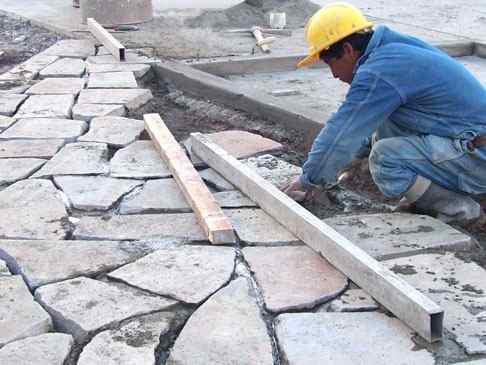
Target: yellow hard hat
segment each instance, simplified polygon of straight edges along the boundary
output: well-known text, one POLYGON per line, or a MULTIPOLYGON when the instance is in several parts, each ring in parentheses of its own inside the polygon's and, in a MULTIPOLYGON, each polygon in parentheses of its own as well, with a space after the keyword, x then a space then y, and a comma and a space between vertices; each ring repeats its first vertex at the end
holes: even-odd
POLYGON ((373 23, 367 20, 360 10, 350 4, 340 2, 336 2, 323 7, 314 14, 309 20, 305 28, 305 36, 309 47, 308 56, 298 63, 298 67, 309 65, 319 60, 319 56, 320 52, 327 49, 334 44, 352 34, 372 27, 373 23))

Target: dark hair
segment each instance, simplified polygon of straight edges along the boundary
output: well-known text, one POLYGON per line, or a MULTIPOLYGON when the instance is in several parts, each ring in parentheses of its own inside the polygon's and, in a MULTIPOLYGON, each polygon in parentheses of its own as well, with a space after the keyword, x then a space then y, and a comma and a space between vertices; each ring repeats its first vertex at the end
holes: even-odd
POLYGON ((332 45, 327 49, 320 52, 319 58, 325 62, 333 58, 341 58, 344 52, 343 47, 344 43, 350 43, 354 49, 362 54, 365 50, 373 34, 373 31, 368 31, 366 32, 360 32, 352 34, 339 41, 332 45))

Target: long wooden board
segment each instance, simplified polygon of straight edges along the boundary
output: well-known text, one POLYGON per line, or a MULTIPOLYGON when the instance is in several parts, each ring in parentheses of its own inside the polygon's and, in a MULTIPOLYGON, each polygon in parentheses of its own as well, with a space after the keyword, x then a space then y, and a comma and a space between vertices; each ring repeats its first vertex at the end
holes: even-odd
POLYGON ((92 18, 88 18, 87 21, 88 29, 97 40, 101 42, 118 61, 125 61, 125 47, 116 39, 104 28, 97 22, 92 18))
POLYGON ((169 168, 188 202, 191 206, 195 213, 201 226, 205 232, 210 242, 214 244, 223 244, 236 242, 236 238, 233 227, 229 219, 224 214, 222 210, 181 147, 158 114, 144 114, 144 120, 146 129, 160 153, 162 158, 169 168))
POLYGON ((263 209, 296 236, 313 249, 321 254, 338 269, 429 342, 440 340, 442 336, 443 316, 443 310, 439 306, 382 265, 354 244, 297 203, 271 184, 199 133, 193 133, 191 137, 191 149, 200 158, 258 204, 263 209))

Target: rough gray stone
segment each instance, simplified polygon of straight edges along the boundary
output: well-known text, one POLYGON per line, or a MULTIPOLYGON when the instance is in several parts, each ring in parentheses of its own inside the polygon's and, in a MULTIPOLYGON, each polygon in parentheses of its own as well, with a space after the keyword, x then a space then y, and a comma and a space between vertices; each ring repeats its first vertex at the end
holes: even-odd
POLYGON ((92 120, 90 124, 90 128, 89 132, 78 139, 79 141, 107 143, 108 145, 116 147, 124 147, 138 139, 144 130, 145 126, 143 121, 134 119, 112 116, 107 116, 103 117, 97 117, 92 120))
POLYGON ((84 87, 86 80, 77 77, 75 78, 47 78, 41 81, 34 85, 26 91, 26 94, 37 95, 64 95, 68 94, 77 95, 84 87))
POLYGON ((229 364, 240 365, 254 364, 265 365, 273 364, 272 348, 265 324, 260 315, 260 311, 246 279, 239 278, 220 290, 199 307, 189 319, 178 337, 166 365, 225 365, 229 364))
POLYGON ((382 214, 343 216, 325 219, 325 222, 369 254, 374 257, 381 259, 418 254, 427 250, 443 248, 450 250, 468 250, 474 248, 474 244, 469 236, 438 220, 425 215, 403 214, 394 213, 392 214, 382 214))
POLYGON ((63 58, 51 64, 42 70, 39 74, 40 78, 44 78, 73 77, 81 77, 84 73, 86 69, 86 64, 83 60, 79 59, 67 58, 63 58))
POLYGON ((30 365, 39 364, 46 365, 63 365, 67 359, 73 345, 73 338, 69 335, 58 333, 47 333, 37 336, 28 338, 8 344, 0 350, 0 363, 6 365, 30 365))
POLYGON ((88 72, 91 74, 97 73, 114 72, 133 72, 136 79, 143 78, 147 73, 150 69, 150 65, 142 64, 124 64, 118 63, 120 64, 88 64, 88 72))
POLYGON ((78 104, 122 104, 129 110, 135 110, 143 105, 153 98, 151 91, 147 89, 86 89, 81 91, 78 101, 78 104))
POLYGON ((26 118, 71 118, 71 111, 74 104, 74 95, 31 95, 20 107, 18 111, 15 115, 15 119, 26 118))
POLYGON ((104 73, 96 73, 90 74, 88 84, 88 89, 106 89, 115 88, 137 88, 138 86, 137 82, 134 76, 133 72, 108 72, 104 73))
POLYGON ((98 104, 77 104, 72 108, 73 119, 83 120, 90 122, 94 117, 115 116, 125 116, 127 112, 124 105, 98 104))
POLYGON ((51 158, 65 144, 65 140, 12 140, 10 141, 0 141, 0 158, 26 158, 31 157, 47 159, 51 158))
MULTIPOLYGON (((122 64, 148 64, 160 62, 160 60, 156 59, 130 52, 127 52, 125 56, 126 56, 122 64)), ((91 64, 120 64, 120 61, 115 58, 114 56, 110 55, 102 55, 98 56, 92 56, 88 57, 87 62, 91 64)))
POLYGON ((485 360, 483 358, 482 360, 470 361, 466 362, 454 363, 454 365, 483 365, 485 364, 485 360))
POLYGON ((46 161, 46 160, 34 158, 6 158, 4 159, 0 159, 0 185, 10 184, 28 177, 41 167, 46 161))
POLYGON ((214 170, 210 168, 198 172, 203 180, 207 182, 210 186, 214 186, 217 190, 222 191, 236 190, 235 189, 235 187, 230 183, 214 170))
POLYGON ((113 269, 142 257, 146 250, 135 247, 127 247, 124 243, 109 241, 77 241, 69 240, 59 244, 59 241, 47 240, 0 240, 0 257, 8 263, 13 273, 22 276, 31 289, 35 289, 40 286, 81 276, 88 276, 93 277, 99 274, 113 269))
POLYGON ((186 246, 178 248, 157 251, 132 263, 120 268, 109 274, 109 277, 125 282, 132 286, 188 303, 199 304, 229 281, 234 270, 236 253, 233 248, 202 246, 186 246))
POLYGON ((225 214, 232 222, 235 230, 242 241, 249 245, 281 245, 298 244, 301 242, 292 234, 270 216, 260 209, 232 209, 230 210, 224 210, 225 214))
POLYGON ((214 197, 218 203, 222 208, 234 208, 253 207, 257 206, 253 201, 238 191, 234 190, 232 191, 226 191, 220 192, 213 194, 214 197))
POLYGON ((12 69, 4 74, 0 75, 0 81, 9 81, 11 80, 28 81, 32 80, 38 76, 39 72, 50 64, 56 61, 59 58, 56 56, 52 56, 41 53, 32 57, 28 60, 12 69))
POLYGON ((486 285, 484 281, 486 271, 475 263, 467 263, 456 258, 451 254, 442 255, 438 254, 424 254, 406 258, 399 258, 383 262, 384 265, 400 276, 414 287, 421 291, 443 308, 446 314, 444 318, 444 328, 451 332, 455 336, 455 340, 465 349, 468 354, 486 354, 486 328, 484 324, 486 309, 486 285))
POLYGON ((6 95, 0 95, 0 115, 6 116, 10 116, 14 115, 18 108, 21 103, 28 97, 27 95, 19 94, 8 94, 6 95))
POLYGON ((63 202, 59 192, 49 180, 42 180, 33 179, 20 181, 8 187, 0 192, 0 238, 9 239, 44 239, 61 240, 65 238, 67 228, 64 222, 67 218, 67 213, 63 202))
POLYGON ((318 304, 326 302, 334 298, 346 289, 348 282, 346 277, 338 271, 326 260, 306 246, 299 247, 252 247, 243 249, 243 253, 262 290, 266 308, 272 312, 279 312, 300 309, 307 309, 312 308, 318 304))
POLYGON ((279 188, 289 183, 297 177, 301 175, 302 169, 299 167, 288 163, 283 160, 267 154, 262 156, 249 158, 241 162, 256 172, 265 179, 279 188))
POLYGON ((327 310, 330 312, 357 312, 374 311, 379 308, 377 302, 369 295, 361 289, 352 289, 347 291, 337 299, 331 302, 327 310))
POLYGON ((61 40, 41 53, 43 55, 60 56, 58 57, 75 58, 84 59, 95 54, 95 41, 88 39, 69 39, 65 40, 61 40))
POLYGON ((80 239, 97 240, 101 239, 114 240, 144 240, 168 238, 178 238, 190 241, 204 241, 208 239, 200 227, 194 214, 190 213, 182 213, 180 214, 150 214, 136 215, 114 216, 108 219, 97 217, 82 217, 77 225, 74 235, 76 239, 80 239))
POLYGON ((34 299, 28 289, 21 276, 0 276, 0 347, 10 342, 32 336, 34 336, 51 331, 52 326, 52 322, 50 317, 34 299))
POLYGON ((163 178, 170 177, 171 173, 168 168, 162 160, 158 152, 151 141, 135 141, 135 142, 124 148, 116 152, 110 162, 111 176, 115 177, 132 178, 163 178))
POLYGON ((17 120, 13 118, 0 115, 0 131, 1 131, 11 126, 11 125, 17 120))
POLYGON ((417 350, 411 338, 413 334, 410 329, 398 320, 377 312, 367 313, 306 313, 284 314, 277 317, 276 324, 276 333, 282 357, 283 363, 296 365, 319 364, 340 364, 407 365, 411 364, 430 365, 436 364, 432 354, 425 349, 417 350))
POLYGON ((0 261, 0 276, 10 276, 11 274, 10 270, 9 270, 5 261, 1 260, 0 261))
POLYGON ((141 180, 118 179, 101 176, 58 176, 54 178, 55 183, 65 192, 72 206, 77 209, 90 211, 91 210, 109 210, 123 195, 128 193, 136 187, 143 184, 141 180))
POLYGON ((56 323, 56 327, 61 331, 72 334, 77 342, 81 342, 97 331, 108 326, 115 326, 125 319, 166 309, 174 305, 174 301, 157 296, 149 295, 139 291, 123 286, 106 283, 91 279, 83 277, 46 285, 36 289, 35 297, 51 315, 56 323))
POLYGON ((34 175, 34 177, 46 177, 58 175, 97 175, 106 174, 109 170, 108 159, 108 149, 106 144, 100 143, 95 143, 81 142, 68 144, 62 148, 59 152, 34 175))
POLYGON ((82 121, 67 119, 45 118, 28 118, 19 120, 12 126, 0 134, 0 139, 4 140, 27 139, 62 139, 68 142, 73 142, 88 129, 86 122, 82 121))

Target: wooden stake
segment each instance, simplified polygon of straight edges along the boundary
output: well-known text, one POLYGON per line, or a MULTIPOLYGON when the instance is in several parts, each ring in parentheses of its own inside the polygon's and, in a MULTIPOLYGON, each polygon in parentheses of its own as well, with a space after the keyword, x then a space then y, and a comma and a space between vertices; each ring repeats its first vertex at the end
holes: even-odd
POLYGON ((97 40, 101 42, 118 61, 125 61, 125 47, 116 39, 104 28, 97 22, 92 18, 88 18, 87 21, 88 29, 97 40))

